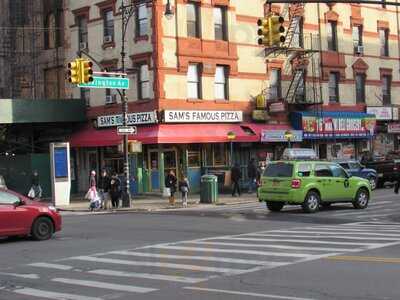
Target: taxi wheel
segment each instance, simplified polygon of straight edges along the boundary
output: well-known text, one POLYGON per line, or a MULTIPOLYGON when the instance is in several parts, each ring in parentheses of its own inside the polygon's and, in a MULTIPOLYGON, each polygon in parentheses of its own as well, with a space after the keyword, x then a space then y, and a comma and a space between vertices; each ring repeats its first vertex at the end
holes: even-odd
POLYGON ((313 191, 309 191, 311 192, 308 192, 302 205, 303 210, 307 213, 314 213, 318 211, 320 203, 320 197, 318 193, 313 191))
POLYGON ((277 212, 281 211, 284 205, 284 203, 282 202, 275 202, 267 201, 266 204, 267 208, 271 211, 273 212, 277 212))
POLYGON ((36 219, 32 226, 31 233, 33 239, 41 241, 42 240, 46 240, 50 239, 54 231, 54 226, 52 222, 49 218, 45 217, 41 217, 37 219, 36 219))
POLYGON ((360 188, 357 192, 355 199, 353 203, 354 208, 359 209, 363 209, 367 208, 369 200, 369 195, 368 191, 364 188, 360 188))
POLYGON ((371 188, 371 190, 375 190, 377 187, 377 181, 378 181, 376 177, 370 177, 366 179, 370 182, 371 188))

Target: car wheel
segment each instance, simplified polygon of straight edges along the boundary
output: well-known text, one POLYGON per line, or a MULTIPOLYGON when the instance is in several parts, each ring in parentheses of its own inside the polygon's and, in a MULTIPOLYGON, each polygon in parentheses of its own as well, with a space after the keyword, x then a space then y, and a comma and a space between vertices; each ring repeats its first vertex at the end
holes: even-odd
POLYGON ((356 209, 363 209, 367 208, 369 200, 369 195, 368 191, 364 188, 360 188, 357 192, 353 205, 356 209))
POLYGON ((32 237, 36 240, 46 240, 50 239, 54 231, 54 227, 52 222, 49 218, 45 217, 41 217, 37 219, 36 219, 32 226, 31 233, 32 237))
POLYGON ((308 192, 302 205, 303 210, 308 213, 314 213, 318 211, 320 203, 320 197, 318 193, 313 191, 309 191, 311 192, 308 192))
POLYGON ((273 212, 277 212, 281 211, 284 205, 284 203, 282 202, 275 202, 267 201, 266 204, 267 208, 271 211, 273 212))
POLYGON ((371 188, 371 190, 375 190, 376 189, 378 184, 377 181, 378 181, 376 177, 370 176, 372 177, 369 177, 367 178, 370 184, 371 188))

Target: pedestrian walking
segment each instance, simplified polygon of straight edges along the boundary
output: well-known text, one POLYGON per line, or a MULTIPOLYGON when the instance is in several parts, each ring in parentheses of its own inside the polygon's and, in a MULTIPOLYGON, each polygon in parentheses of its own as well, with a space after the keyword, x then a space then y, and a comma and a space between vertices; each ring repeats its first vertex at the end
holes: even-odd
POLYGON ((99 194, 101 201, 101 207, 102 209, 106 209, 111 208, 110 201, 110 197, 109 193, 111 185, 111 178, 108 176, 106 168, 102 170, 102 171, 97 185, 99 194))
POLYGON ((232 196, 233 198, 236 194, 237 191, 239 197, 240 196, 241 196, 240 184, 240 180, 242 176, 239 164, 236 163, 231 169, 231 173, 232 189, 232 196))
POLYGON ((188 178, 186 176, 182 176, 183 178, 183 179, 179 181, 179 190, 181 191, 182 199, 182 203, 183 207, 187 207, 188 195, 188 194, 190 187, 188 178))
POLYGON ((173 170, 171 170, 165 179, 165 187, 169 189, 169 203, 170 205, 174 205, 175 204, 175 200, 174 195, 176 191, 176 189, 177 179, 173 170))
POLYGON ((116 173, 114 172, 111 178, 110 185, 110 191, 109 191, 111 199, 112 204, 112 208, 118 208, 120 196, 121 196, 121 182, 116 173))
POLYGON ((89 181, 89 187, 92 188, 96 188, 97 183, 97 179, 96 172, 97 171, 93 170, 90 172, 89 181))
POLYGON ((31 187, 28 193, 28 197, 32 199, 35 198, 40 199, 42 196, 42 188, 41 188, 39 175, 37 170, 34 170, 32 174, 31 183, 31 187))
POLYGON ((256 185, 257 173, 257 168, 254 157, 253 159, 252 157, 248 164, 247 168, 248 178, 248 193, 252 193, 256 185))
POLYGON ((89 179, 89 188, 86 194, 85 198, 89 200, 90 202, 89 206, 89 210, 92 211, 99 209, 101 205, 101 200, 99 194, 97 190, 97 181, 96 172, 97 171, 93 170, 90 172, 89 179))

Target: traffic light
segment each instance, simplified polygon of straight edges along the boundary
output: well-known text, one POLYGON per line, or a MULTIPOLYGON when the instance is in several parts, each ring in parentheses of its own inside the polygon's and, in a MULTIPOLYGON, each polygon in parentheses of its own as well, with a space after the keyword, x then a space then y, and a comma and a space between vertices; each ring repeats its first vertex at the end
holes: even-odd
POLYGON ((285 41, 285 36, 282 34, 286 31, 283 25, 285 19, 281 16, 270 16, 269 19, 269 24, 270 44, 272 46, 278 46, 285 41))
POLYGON ((81 74, 80 83, 88 83, 93 81, 93 72, 92 68, 93 64, 92 62, 84 59, 81 59, 80 62, 80 70, 81 74))
POLYGON ((77 84, 81 83, 81 76, 80 67, 81 67, 79 59, 75 59, 75 60, 69 63, 68 64, 68 81, 73 84, 77 84))
POLYGON ((258 32, 257 30, 258 36, 258 43, 259 45, 270 46, 270 42, 269 25, 269 18, 261 18, 263 19, 258 19, 257 24, 259 27, 258 32))

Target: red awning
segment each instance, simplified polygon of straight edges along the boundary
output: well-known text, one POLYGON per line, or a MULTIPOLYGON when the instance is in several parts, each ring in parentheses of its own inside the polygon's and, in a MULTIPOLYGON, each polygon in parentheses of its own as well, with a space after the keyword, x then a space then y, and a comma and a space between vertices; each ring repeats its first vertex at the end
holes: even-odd
MULTIPOLYGON (((255 142, 260 140, 260 135, 252 130, 244 130, 240 124, 159 124, 148 126, 138 126, 137 135, 130 135, 128 140, 136 140, 140 141, 144 144, 172 144, 195 143, 206 143, 229 142, 228 135, 229 132, 234 132, 236 136, 233 142, 255 142)), ((116 128, 100 129, 86 127, 80 131, 71 136, 70 143, 72 147, 92 147, 118 145, 122 140, 122 136, 117 135, 116 128)))

